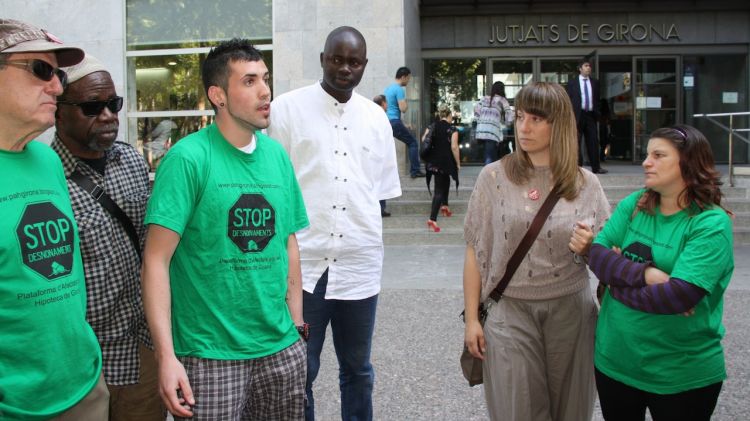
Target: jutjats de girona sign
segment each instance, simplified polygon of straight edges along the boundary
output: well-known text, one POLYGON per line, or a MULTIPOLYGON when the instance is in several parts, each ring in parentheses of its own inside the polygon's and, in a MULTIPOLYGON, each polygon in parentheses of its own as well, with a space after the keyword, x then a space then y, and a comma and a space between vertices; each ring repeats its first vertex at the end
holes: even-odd
POLYGON ((565 25, 551 24, 512 24, 504 25, 490 24, 489 44, 499 46, 506 46, 514 44, 521 44, 525 45, 534 44, 565 43, 582 44, 591 43, 642 43, 680 41, 679 33, 676 24, 645 24, 606 23, 595 26, 588 24, 569 24, 565 25))

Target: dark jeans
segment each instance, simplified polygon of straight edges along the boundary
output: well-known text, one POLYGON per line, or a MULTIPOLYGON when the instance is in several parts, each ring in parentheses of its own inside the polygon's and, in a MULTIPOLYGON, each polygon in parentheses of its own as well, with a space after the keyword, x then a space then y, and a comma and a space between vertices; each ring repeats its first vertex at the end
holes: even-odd
POLYGON ((578 162, 579 166, 583 166, 583 148, 585 147, 589 162, 593 172, 597 172, 600 168, 600 153, 598 135, 597 119, 592 112, 581 111, 580 119, 578 122, 578 136, 579 146, 578 162), (582 137, 585 142, 581 145, 582 137))
POLYGON ((439 210, 442 205, 447 205, 447 201, 449 193, 451 179, 449 175, 445 174, 433 173, 435 184, 431 208, 430 220, 436 221, 439 210))
POLYGON ((498 142, 491 140, 481 139, 477 139, 484 143, 484 164, 486 165, 492 163, 498 159, 498 142))
POLYGON ((303 307, 304 319, 309 325, 309 339, 307 345, 307 371, 305 420, 314 421, 314 402, 312 386, 320 368, 320 355, 324 343, 327 326, 331 325, 333 342, 339 365, 339 380, 341 395, 341 416, 344 421, 362 421, 373 420, 372 394, 374 379, 374 371, 370 362, 371 347, 378 295, 360 300, 345 300, 325 299, 328 277, 328 268, 320 278, 312 294, 303 291, 303 307))
POLYGON ((709 421, 716 405, 722 386, 722 382, 699 388, 673 394, 662 395, 643 391, 624 384, 609 377, 595 369, 596 384, 603 415, 606 421, 636 421, 645 419, 645 412, 648 407, 653 421, 682 421, 686 420, 697 421, 709 421))
POLYGON ((410 164, 410 175, 416 175, 420 170, 420 164, 418 150, 418 144, 417 140, 407 128, 400 119, 390 120, 391 127, 392 125, 393 136, 407 145, 410 164))

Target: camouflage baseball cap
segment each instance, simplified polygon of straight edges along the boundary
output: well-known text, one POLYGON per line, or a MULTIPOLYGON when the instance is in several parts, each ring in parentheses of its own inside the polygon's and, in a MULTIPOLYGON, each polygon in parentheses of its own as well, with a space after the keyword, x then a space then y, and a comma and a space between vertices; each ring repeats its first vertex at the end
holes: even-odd
POLYGON ((0 19, 0 53, 46 52, 54 52, 57 58, 58 66, 62 67, 75 65, 83 59, 85 53, 81 49, 64 45, 62 41, 47 31, 17 20, 7 19, 0 19))

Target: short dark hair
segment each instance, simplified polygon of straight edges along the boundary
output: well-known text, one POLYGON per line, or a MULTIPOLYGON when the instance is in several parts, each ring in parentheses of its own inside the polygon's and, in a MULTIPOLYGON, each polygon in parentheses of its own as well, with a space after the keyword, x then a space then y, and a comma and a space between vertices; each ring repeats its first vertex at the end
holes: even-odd
POLYGON ((578 61, 577 66, 577 70, 579 70, 580 71, 583 65, 586 64, 592 65, 591 59, 589 57, 585 57, 578 61))
POLYGON ((411 70, 407 67, 404 66, 397 69, 396 75, 395 78, 398 79, 411 74, 411 70))
MULTIPOLYGON (((211 50, 202 64, 202 78, 207 97, 210 86, 218 86, 226 91, 227 89, 229 74, 229 65, 230 61, 246 61, 250 62, 263 60, 263 56, 261 52, 254 47, 248 39, 234 38, 230 40, 221 42, 211 50)), ((211 103, 215 112, 217 109, 215 104, 211 103)))
POLYGON ((375 103, 381 106, 385 103, 386 103, 386 97, 383 95, 381 94, 374 97, 373 100, 375 103))

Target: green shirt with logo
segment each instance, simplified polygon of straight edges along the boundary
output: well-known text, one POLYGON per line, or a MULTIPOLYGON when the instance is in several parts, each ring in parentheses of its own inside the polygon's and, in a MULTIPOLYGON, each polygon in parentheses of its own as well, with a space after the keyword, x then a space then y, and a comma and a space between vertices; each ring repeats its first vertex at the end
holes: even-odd
POLYGON ((256 132, 256 149, 249 154, 231 146, 214 124, 177 142, 158 166, 153 193, 148 205, 146 223, 159 225, 178 233, 181 238, 170 263, 172 333, 176 355, 229 360, 257 358, 273 354, 293 344, 299 337, 286 304, 288 261, 286 246, 289 235, 309 225, 300 190, 292 166, 286 153, 279 144, 260 132, 256 132))
POLYGON ((609 248, 616 246, 621 247, 623 255, 635 261, 652 261, 656 267, 676 278, 689 282, 705 290, 707 294, 696 306, 694 315, 659 315, 635 310, 614 299, 608 292, 605 296, 598 321, 596 334, 595 365, 604 374, 627 385, 656 394, 673 394, 723 381, 727 377, 721 340, 725 331, 722 323, 723 296, 734 270, 732 225, 731 220, 723 209, 714 206, 702 211, 695 205, 671 215, 663 215, 657 207, 654 216, 640 210, 633 216, 637 201, 645 190, 641 190, 630 195, 619 204, 611 218, 594 242, 609 248))
POLYGON ((101 369, 101 354, 95 334, 86 321, 86 288, 77 232, 62 167, 58 157, 48 146, 38 142, 31 142, 20 152, 0 151, 0 164, 3 174, 0 184, 0 296, 0 411, 0 419, 47 419, 72 407, 88 394, 99 380, 101 369))

